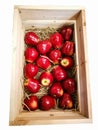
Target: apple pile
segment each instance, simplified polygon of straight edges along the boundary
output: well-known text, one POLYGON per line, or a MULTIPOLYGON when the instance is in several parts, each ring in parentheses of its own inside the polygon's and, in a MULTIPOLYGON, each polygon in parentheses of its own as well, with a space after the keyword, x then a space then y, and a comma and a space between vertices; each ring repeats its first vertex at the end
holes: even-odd
POLYGON ((76 82, 75 75, 73 75, 73 68, 75 65, 74 55, 75 53, 75 44, 73 40, 73 31, 74 31, 73 27, 69 26, 65 26, 57 30, 49 35, 48 34, 48 38, 41 39, 41 38, 36 32, 32 31, 26 32, 25 36, 24 37, 25 44, 26 46, 24 54, 25 58, 24 73, 24 90, 27 95, 29 95, 24 98, 24 109, 31 110, 31 111, 39 109, 42 110, 48 110, 58 108, 65 109, 69 109, 74 108, 75 104, 75 99, 74 101, 73 95, 75 96, 77 88, 76 86, 76 82))

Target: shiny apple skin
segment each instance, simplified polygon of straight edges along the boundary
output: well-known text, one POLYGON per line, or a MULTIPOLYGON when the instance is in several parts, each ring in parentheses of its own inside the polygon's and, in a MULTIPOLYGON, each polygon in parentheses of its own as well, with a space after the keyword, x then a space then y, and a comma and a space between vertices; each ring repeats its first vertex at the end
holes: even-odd
POLYGON ((33 45, 34 46, 38 44, 39 40, 39 38, 36 33, 32 32, 27 32, 25 35, 24 40, 27 45, 33 45))
POLYGON ((27 79, 25 79, 24 82, 24 87, 25 87, 32 93, 37 93, 40 89, 39 81, 37 79, 29 78, 27 79))
POLYGON ((66 79, 67 75, 66 69, 65 71, 61 66, 57 65, 58 66, 55 66, 52 72, 53 72, 54 79, 57 81, 61 81, 65 79, 66 79))
POLYGON ((49 86, 53 81, 53 75, 48 71, 46 72, 41 73, 40 77, 40 81, 42 85, 48 87, 46 86, 50 87, 49 86), (45 82, 45 83, 44 84, 44 82, 45 82), (47 83, 46 84, 46 82, 47 82, 47 83))
POLYGON ((51 87, 49 91, 49 93, 52 97, 57 98, 61 97, 62 96, 64 92, 63 93, 63 89, 60 83, 61 82, 55 82, 51 87))
MULTIPOLYGON (((24 99, 24 102, 28 107, 31 111, 37 110, 39 107, 38 99, 37 96, 36 96, 32 95, 34 96, 29 96, 29 97, 24 99)), ((28 110, 26 106, 23 106, 25 107, 23 108, 28 110)))
POLYGON ((73 106, 73 102, 71 97, 70 94, 66 93, 65 92, 61 98, 60 96, 59 103, 59 107, 65 109, 71 109, 73 106))
POLYGON ((43 69, 49 69, 51 66, 51 64, 48 58, 42 57, 40 56, 37 60, 36 62, 37 66, 43 69))
POLYGON ((50 36, 50 40, 54 48, 61 48, 63 39, 61 34, 57 32, 55 33, 50 36))
POLYGON ((49 52, 52 47, 52 45, 50 41, 48 40, 43 40, 39 42, 37 46, 37 50, 38 50, 40 54, 45 54, 49 52))
POLYGON ((74 42, 68 41, 66 41, 62 47, 61 52, 62 50, 62 53, 68 56, 72 56, 73 55, 75 50, 74 47, 74 45, 75 47, 74 42))
POLYGON ((55 107, 56 102, 55 99, 48 95, 45 95, 41 97, 40 101, 39 105, 40 103, 40 109, 43 110, 49 110, 55 107))
POLYGON ((38 53, 36 49, 35 48, 31 48, 29 47, 27 48, 26 49, 24 54, 25 56, 25 60, 30 63, 32 63, 37 59, 38 55, 38 53))
POLYGON ((67 69, 70 69, 74 64, 73 59, 72 58, 67 56, 67 57, 62 58, 62 60, 60 62, 61 66, 67 69))
POLYGON ((32 78, 37 75, 39 68, 38 70, 38 66, 30 63, 29 63, 25 65, 24 68, 24 74, 25 78, 32 78))
POLYGON ((53 62, 54 64, 58 64, 62 54, 61 55, 61 51, 56 49, 57 50, 53 50, 49 53, 49 57, 53 62))
POLYGON ((74 78, 68 78, 64 80, 62 84, 63 86, 63 88, 67 93, 72 94, 76 91, 76 82, 74 78))
POLYGON ((72 39, 73 30, 72 27, 63 27, 60 32, 61 32, 62 36, 63 36, 64 40, 68 41, 72 39))

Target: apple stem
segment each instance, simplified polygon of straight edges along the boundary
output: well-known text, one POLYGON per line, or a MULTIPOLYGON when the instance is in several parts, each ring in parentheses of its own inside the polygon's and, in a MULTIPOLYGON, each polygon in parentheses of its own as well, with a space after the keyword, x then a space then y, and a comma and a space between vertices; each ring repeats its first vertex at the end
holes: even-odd
POLYGON ((29 112, 31 111, 29 107, 23 102, 22 104, 27 108, 29 112))

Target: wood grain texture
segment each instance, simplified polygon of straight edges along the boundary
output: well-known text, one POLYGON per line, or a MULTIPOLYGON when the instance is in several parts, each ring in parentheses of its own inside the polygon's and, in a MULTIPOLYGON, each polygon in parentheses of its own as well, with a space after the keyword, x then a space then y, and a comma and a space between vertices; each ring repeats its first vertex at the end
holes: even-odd
POLYGON ((77 21, 73 20, 69 21, 71 20, 25 20, 27 21, 23 21, 23 25, 25 26, 25 29, 29 29, 33 27, 32 26, 36 27, 37 28, 45 28, 50 27, 53 28, 51 27, 55 28, 59 28, 66 24, 67 25, 71 25, 75 23, 77 21))
POLYGON ((77 29, 76 28, 77 32, 77 39, 78 43, 77 44, 77 48, 76 52, 79 54, 77 54, 78 66, 78 77, 79 75, 78 79, 79 77, 78 81, 78 85, 79 91, 78 89, 79 95, 79 107, 80 111, 83 115, 87 117, 91 117, 91 108, 89 102, 90 104, 91 100, 89 96, 90 94, 90 87, 88 73, 88 66, 87 51, 87 47, 86 32, 86 25, 85 16, 85 12, 83 9, 80 13, 80 14, 77 19, 76 23, 77 29))
POLYGON ((85 117, 78 112, 66 111, 50 111, 42 112, 44 111, 40 111, 36 112, 24 112, 18 115, 18 116, 15 121, 11 122, 10 121, 10 125, 35 125, 50 124, 63 124, 72 123, 70 124, 75 123, 81 123, 85 122, 86 123, 90 123, 91 121, 91 120, 85 117))
POLYGON ((14 17, 13 33, 13 46, 12 61, 12 71, 11 90, 10 94, 11 92, 10 101, 10 120, 14 120, 17 116, 21 110, 22 108, 22 104, 21 106, 22 102, 23 92, 21 81, 23 76, 23 67, 24 63, 23 65, 24 59, 24 44, 23 37, 24 35, 23 30, 22 23, 19 13, 20 12, 16 9, 15 8, 14 17))

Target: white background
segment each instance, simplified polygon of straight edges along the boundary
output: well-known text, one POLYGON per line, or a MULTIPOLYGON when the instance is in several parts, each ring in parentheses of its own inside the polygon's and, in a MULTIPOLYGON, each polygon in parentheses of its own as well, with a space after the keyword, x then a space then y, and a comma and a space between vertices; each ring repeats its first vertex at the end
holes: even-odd
POLYGON ((97 122, 98 116, 98 53, 97 55, 98 49, 98 24, 98 7, 97 0, 57 0, 59 1, 55 0, 56 1, 51 0, 47 1, 48 0, 14 0, 0 0, 0 129, 4 129, 8 130, 13 129, 17 129, 21 130, 22 127, 24 130, 29 129, 36 129, 36 130, 40 129, 45 130, 49 128, 50 129, 62 129, 69 130, 73 129, 80 130, 87 129, 92 130, 92 129, 96 130, 98 125, 98 120, 97 122), (82 6, 86 8, 86 12, 87 32, 87 37, 88 49, 87 47, 88 52, 89 64, 91 92, 92 103, 93 123, 89 124, 75 124, 57 125, 51 125, 31 126, 27 126, 11 127, 8 125, 9 121, 9 115, 10 95, 10 79, 11 81, 10 75, 11 69, 11 65, 12 37, 13 17, 13 6, 17 4, 22 5, 53 5, 78 6, 82 6))

